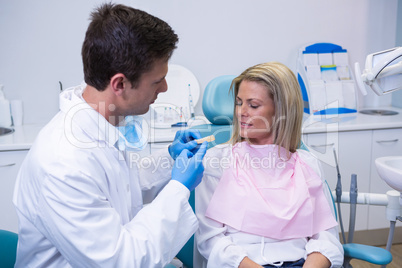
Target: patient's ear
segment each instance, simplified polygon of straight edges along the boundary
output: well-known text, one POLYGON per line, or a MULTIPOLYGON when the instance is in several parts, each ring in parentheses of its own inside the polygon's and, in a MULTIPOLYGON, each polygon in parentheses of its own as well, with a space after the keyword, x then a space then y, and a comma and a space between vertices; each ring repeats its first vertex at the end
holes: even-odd
POLYGON ((117 96, 121 96, 123 93, 125 89, 125 88, 128 84, 127 85, 127 80, 124 74, 120 73, 116 73, 110 80, 110 84, 112 92, 117 96))

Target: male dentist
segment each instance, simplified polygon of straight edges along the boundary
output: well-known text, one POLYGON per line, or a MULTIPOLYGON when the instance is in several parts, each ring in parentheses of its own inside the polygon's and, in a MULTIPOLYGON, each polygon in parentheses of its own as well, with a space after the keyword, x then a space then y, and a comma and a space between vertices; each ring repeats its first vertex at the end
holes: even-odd
POLYGON ((170 262, 198 227, 198 222, 188 202, 189 194, 201 181, 203 170, 202 160, 206 150, 206 142, 199 147, 194 139, 200 138, 200 133, 192 131, 179 132, 169 149, 153 156, 146 168, 129 161, 127 149, 140 150, 144 146, 138 115, 146 113, 159 94, 168 90, 165 78, 168 70, 168 61, 178 41, 177 36, 167 23, 142 11, 122 5, 104 4, 93 12, 82 49, 85 80, 86 84, 62 91, 60 98, 60 112, 43 128, 29 152, 18 175, 13 199, 19 219, 19 237, 16 267, 163 267, 170 262), (144 201, 150 204, 143 208, 144 201))

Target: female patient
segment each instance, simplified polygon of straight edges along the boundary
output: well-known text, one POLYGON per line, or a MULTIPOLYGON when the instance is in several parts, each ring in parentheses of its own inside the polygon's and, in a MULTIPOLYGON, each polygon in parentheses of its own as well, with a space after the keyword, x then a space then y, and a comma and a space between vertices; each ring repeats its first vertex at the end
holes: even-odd
POLYGON ((320 177, 320 169, 317 160, 305 150, 298 150, 301 139, 301 129, 303 113, 301 93, 293 72, 281 63, 271 62, 250 67, 232 81, 235 99, 233 133, 229 144, 213 147, 207 154, 203 181, 196 190, 196 213, 199 219, 200 227, 196 234, 198 250, 205 259, 204 266, 211 267, 341 267, 343 260, 343 249, 338 239, 337 223, 334 217, 320 177))

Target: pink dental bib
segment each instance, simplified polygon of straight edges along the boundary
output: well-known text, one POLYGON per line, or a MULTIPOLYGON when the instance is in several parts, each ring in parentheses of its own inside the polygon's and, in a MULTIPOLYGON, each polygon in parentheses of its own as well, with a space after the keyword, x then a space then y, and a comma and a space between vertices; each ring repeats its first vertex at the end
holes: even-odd
POLYGON ((272 145, 254 146, 244 142, 233 145, 231 167, 224 171, 206 212, 206 216, 241 231, 274 239, 287 239, 308 237, 337 225, 323 191, 321 178, 306 164, 300 158, 297 152, 292 154, 289 160, 287 160, 287 150, 280 147, 278 156, 278 146, 272 145))

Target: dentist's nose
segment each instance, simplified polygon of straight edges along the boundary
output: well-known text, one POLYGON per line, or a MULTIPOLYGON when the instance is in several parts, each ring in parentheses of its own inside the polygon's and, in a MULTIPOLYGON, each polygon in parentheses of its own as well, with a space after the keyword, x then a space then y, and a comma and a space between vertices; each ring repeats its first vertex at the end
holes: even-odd
POLYGON ((160 88, 158 91, 161 93, 162 92, 166 92, 168 89, 167 82, 165 78, 161 83, 160 88))

